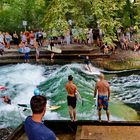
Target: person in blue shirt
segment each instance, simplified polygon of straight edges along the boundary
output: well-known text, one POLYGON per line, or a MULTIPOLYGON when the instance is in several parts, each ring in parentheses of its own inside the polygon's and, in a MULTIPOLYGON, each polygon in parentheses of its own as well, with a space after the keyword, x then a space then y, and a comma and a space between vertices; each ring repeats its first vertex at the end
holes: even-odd
POLYGON ((56 140, 56 137, 53 131, 52 131, 48 128, 42 123, 42 119, 45 114, 46 110, 47 98, 41 95, 37 95, 39 96, 34 96, 32 97, 30 102, 32 113, 33 113, 32 116, 28 116, 25 121, 24 125, 26 134, 27 134, 28 140, 56 140))

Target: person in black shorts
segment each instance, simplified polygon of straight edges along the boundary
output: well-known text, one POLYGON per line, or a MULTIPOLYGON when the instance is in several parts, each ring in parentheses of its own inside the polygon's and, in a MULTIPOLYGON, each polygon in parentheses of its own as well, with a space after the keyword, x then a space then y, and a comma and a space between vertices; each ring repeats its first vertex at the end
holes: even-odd
POLYGON ((89 56, 83 56, 79 55, 80 58, 84 59, 84 68, 89 71, 91 72, 91 67, 90 66, 91 62, 90 61, 89 56))
POLYGON ((78 92, 77 89, 76 85, 72 82, 73 78, 72 75, 69 75, 68 77, 68 81, 66 85, 65 86, 66 89, 68 93, 67 100, 69 111, 70 116, 71 120, 72 121, 76 121, 76 93, 78 92))

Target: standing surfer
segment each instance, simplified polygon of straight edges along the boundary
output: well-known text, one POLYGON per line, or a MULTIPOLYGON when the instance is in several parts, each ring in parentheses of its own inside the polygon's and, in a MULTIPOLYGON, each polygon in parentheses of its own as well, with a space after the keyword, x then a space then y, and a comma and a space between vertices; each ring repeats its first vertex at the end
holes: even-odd
POLYGON ((84 56, 86 57, 79 55, 80 58, 84 59, 84 68, 89 71, 92 72, 91 67, 91 63, 89 57, 90 56, 84 56))
POLYGON ((102 107, 106 112, 108 123, 110 120, 110 113, 108 107, 108 103, 110 99, 110 86, 108 82, 104 79, 104 75, 102 74, 99 75, 99 80, 96 84, 95 90, 94 92, 94 96, 95 98, 98 91, 98 106, 97 104, 98 108, 98 115, 100 123, 101 121, 101 117, 102 111, 101 113, 102 107))

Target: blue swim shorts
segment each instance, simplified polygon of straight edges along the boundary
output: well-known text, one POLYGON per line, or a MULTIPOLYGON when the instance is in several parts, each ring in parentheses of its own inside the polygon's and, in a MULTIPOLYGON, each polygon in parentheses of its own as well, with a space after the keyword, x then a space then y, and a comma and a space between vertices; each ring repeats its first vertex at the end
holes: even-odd
POLYGON ((99 95, 98 98, 98 109, 100 112, 102 108, 107 111, 108 109, 108 96, 99 95))

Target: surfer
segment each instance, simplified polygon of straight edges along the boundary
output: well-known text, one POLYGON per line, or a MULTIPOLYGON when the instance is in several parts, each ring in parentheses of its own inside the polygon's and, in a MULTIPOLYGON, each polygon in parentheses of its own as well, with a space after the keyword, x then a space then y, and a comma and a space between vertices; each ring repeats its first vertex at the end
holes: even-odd
POLYGON ((57 139, 53 131, 52 131, 48 128, 42 123, 42 119, 45 114, 46 110, 47 98, 43 96, 39 95, 37 96, 33 96, 31 99, 30 103, 32 112, 33 112, 32 116, 28 116, 25 121, 24 125, 25 127, 25 131, 28 137, 28 140, 55 140, 57 139))
POLYGON ((94 94, 94 96, 95 98, 97 93, 98 95, 98 106, 97 104, 98 108, 98 115, 100 123, 101 121, 101 115, 102 111, 101 113, 102 107, 106 112, 108 122, 110 122, 110 113, 108 107, 108 103, 110 100, 110 86, 108 82, 104 79, 104 75, 102 74, 99 75, 99 80, 96 84, 94 94))
POLYGON ((92 72, 91 67, 90 63, 91 64, 89 57, 89 56, 84 57, 84 56, 79 55, 80 58, 84 59, 84 68, 89 71, 92 72))
POLYGON ((76 85, 74 83, 73 85, 73 81, 72 83, 73 79, 72 75, 69 75, 68 78, 68 82, 65 86, 66 89, 68 93, 67 100, 68 105, 69 113, 71 120, 72 121, 76 121, 76 95, 74 95, 78 92, 77 89, 76 85))
MULTIPOLYGON (((54 45, 54 41, 52 40, 51 39, 50 46, 51 50, 53 50, 54 45)), ((53 63, 54 59, 53 61, 54 55, 54 53, 51 53, 51 60, 53 63)))
POLYGON ((9 96, 3 96, 1 97, 6 104, 11 104, 11 100, 9 96))

